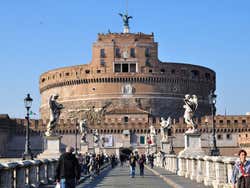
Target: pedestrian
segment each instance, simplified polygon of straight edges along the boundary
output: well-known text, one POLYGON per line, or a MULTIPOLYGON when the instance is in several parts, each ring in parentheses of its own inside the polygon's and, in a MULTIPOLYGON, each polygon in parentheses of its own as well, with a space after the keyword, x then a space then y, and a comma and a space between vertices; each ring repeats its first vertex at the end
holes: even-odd
POLYGON ((93 154, 90 156, 90 160, 88 164, 89 166, 90 179, 93 180, 95 176, 95 171, 96 169, 95 164, 96 166, 95 154, 93 154))
POLYGON ((111 157, 111 167, 114 168, 116 164, 116 159, 115 154, 112 154, 111 157))
POLYGON ((60 182, 60 187, 63 188, 75 188, 76 185, 78 180, 80 179, 80 175, 81 171, 80 166, 77 159, 73 153, 74 149, 73 147, 69 146, 67 147, 66 148, 66 152, 61 155, 58 161, 58 164, 56 170, 56 181, 59 182, 60 182))
POLYGON ((234 165, 232 174, 231 181, 233 185, 233 188, 249 188, 250 186, 250 161, 246 160, 247 154, 247 152, 243 149, 238 152, 239 158, 241 160, 237 161, 236 161, 235 165, 234 165))
POLYGON ((151 169, 153 169, 154 165, 154 154, 150 154, 152 155, 149 155, 149 161, 151 169))
POLYGON ((132 152, 129 160, 130 166, 130 175, 133 179, 135 176, 135 172, 136 162, 136 158, 132 152))
POLYGON ((138 162, 140 170, 140 176, 144 176, 144 165, 146 160, 144 155, 142 153, 141 157, 140 157, 138 162))

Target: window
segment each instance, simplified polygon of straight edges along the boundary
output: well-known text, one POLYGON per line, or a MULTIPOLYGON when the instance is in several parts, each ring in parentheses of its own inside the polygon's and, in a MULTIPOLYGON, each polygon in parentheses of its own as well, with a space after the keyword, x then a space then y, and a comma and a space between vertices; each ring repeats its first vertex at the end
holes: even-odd
POLYGON ((234 120, 234 124, 238 124, 238 120, 234 120))
POLYGON ((85 73, 88 74, 90 73, 90 70, 85 70, 85 73))
POLYGON ((176 70, 175 72, 175 69, 172 69, 171 72, 171 74, 175 74, 176 70))
POLYGON ((246 124, 246 120, 242 120, 242 124, 245 125, 246 124))
POLYGON ((129 72, 128 69, 128 64, 122 64, 122 72, 129 72))
POLYGON ((222 124, 223 124, 223 120, 219 120, 219 123, 222 124))
POLYGON ((68 72, 64 75, 69 76, 69 72, 68 72))
POLYGON ((146 59, 145 65, 147 66, 151 66, 151 64, 149 60, 150 59, 146 59))
POLYGON ((105 49, 100 49, 100 56, 101 58, 105 58, 105 49))
POLYGON ((149 73, 152 73, 152 69, 151 70, 150 68, 149 73))
POLYGON ((105 66, 105 61, 103 60, 101 60, 100 63, 101 66, 105 66))
POLYGON ((114 72, 119 73, 126 73, 130 72, 132 73, 137 72, 137 67, 136 62, 132 61, 124 61, 118 62, 118 61, 114 63, 114 72))
POLYGON ((121 72, 121 64, 115 64, 115 72, 121 72))
POLYGON ((124 118, 124 123, 128 123, 128 117, 126 115, 124 118))
POLYGON ((130 72, 136 72, 136 64, 130 64, 130 72))
POLYGON ((211 78, 210 73, 205 73, 205 77, 208 82, 211 78))
POLYGON ((227 139, 231 140, 232 139, 232 135, 231 134, 227 134, 226 137, 227 139))
POLYGON ((150 57, 150 48, 146 48, 145 51, 145 57, 150 57))
POLYGON ((230 123, 230 120, 227 120, 227 125, 230 125, 231 121, 230 123))
POLYGON ((101 70, 97 70, 97 73, 101 73, 101 70))
POLYGON ((145 144, 145 136, 140 136, 140 144, 145 144))
POLYGON ((161 73, 165 73, 165 69, 161 69, 160 71, 161 73))
POLYGON ((195 70, 192 70, 191 73, 191 77, 192 79, 196 79, 199 78, 199 71, 195 70))
POLYGON ((45 78, 42 78, 42 82, 46 81, 45 80, 45 78))
POLYGON ((115 50, 115 56, 116 58, 120 58, 121 57, 120 50, 121 49, 117 48, 115 50))
POLYGON ((135 58, 135 48, 131 48, 130 51, 130 57, 135 58))
POLYGON ((218 134, 217 137, 218 140, 222 140, 223 138, 221 134, 218 134))

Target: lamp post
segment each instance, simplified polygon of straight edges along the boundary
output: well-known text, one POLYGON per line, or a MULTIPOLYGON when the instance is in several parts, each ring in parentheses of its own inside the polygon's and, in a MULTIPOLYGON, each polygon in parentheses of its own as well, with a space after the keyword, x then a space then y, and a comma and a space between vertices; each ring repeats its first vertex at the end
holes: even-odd
POLYGON ((216 109, 215 105, 216 103, 216 99, 217 95, 215 93, 214 95, 214 90, 211 90, 209 96, 209 104, 211 105, 212 121, 212 137, 213 145, 210 151, 210 155, 213 156, 219 156, 220 154, 220 152, 218 148, 217 149, 216 140, 215 134, 216 130, 214 120, 214 116, 216 113, 216 109))
POLYGON ((31 107, 33 99, 30 96, 30 94, 27 94, 27 98, 26 96, 24 100, 25 107, 27 111, 26 117, 25 117, 27 121, 26 131, 25 144, 25 150, 23 154, 23 160, 31 160, 29 159, 33 160, 33 154, 31 153, 30 144, 30 134, 29 129, 30 125, 29 120, 29 111, 31 107))
POLYGON ((79 129, 79 126, 76 119, 76 124, 75 137, 75 154, 77 155, 78 154, 77 143, 77 137, 79 129))

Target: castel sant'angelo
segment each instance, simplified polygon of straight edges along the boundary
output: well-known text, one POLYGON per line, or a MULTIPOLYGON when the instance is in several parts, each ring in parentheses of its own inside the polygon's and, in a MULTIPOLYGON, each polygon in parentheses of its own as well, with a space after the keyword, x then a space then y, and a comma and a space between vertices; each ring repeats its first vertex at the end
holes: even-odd
POLYGON ((199 117, 210 114, 210 110, 208 102, 208 97, 210 90, 215 90, 215 72, 208 68, 190 64, 163 62, 158 59, 158 44, 154 39, 154 34, 134 33, 130 33, 128 25, 125 24, 123 33, 116 33, 98 34, 97 40, 92 47, 92 59, 89 64, 85 64, 60 68, 43 73, 40 77, 40 84, 41 102, 40 113, 43 120, 49 119, 49 112, 48 99, 53 94, 59 94, 58 101, 64 105, 60 119, 69 119, 73 117, 74 112, 83 112, 93 107, 99 109, 106 107, 107 112, 111 110, 118 113, 121 109, 129 114, 136 110, 141 110, 149 113, 155 117, 167 117, 178 118, 182 116, 184 112, 183 105, 183 99, 185 94, 194 94, 198 96, 199 104, 196 116, 199 117))
MULTIPOLYGON (((188 94, 198 96, 198 106, 195 115, 199 131, 202 135, 201 146, 207 153, 211 147, 212 119, 208 96, 210 92, 216 90, 216 75, 214 71, 208 68, 196 65, 180 63, 164 62, 158 59, 158 44, 154 39, 154 34, 131 33, 128 21, 130 16, 121 14, 124 25, 123 33, 114 33, 98 34, 97 38, 92 47, 92 59, 89 64, 85 64, 55 69, 42 74, 39 81, 41 97, 40 115, 42 119, 30 121, 31 135, 31 148, 36 155, 44 150, 44 133, 50 117, 49 97, 58 93, 58 103, 63 105, 60 117, 55 129, 56 133, 62 136, 62 152, 67 145, 75 145, 81 150, 79 144, 81 140, 80 131, 76 128, 80 120, 87 119, 89 130, 87 137, 89 151, 95 149, 93 138, 93 129, 97 129, 101 139, 100 149, 108 153, 119 152, 122 148, 144 152, 148 146, 147 140, 151 125, 155 128, 157 149, 161 149, 161 131, 160 118, 172 118, 173 147, 177 153, 184 147, 184 133, 187 127, 183 118, 184 110, 184 96, 188 94), (107 137, 108 142, 104 141, 107 137)), ((237 116, 217 115, 215 117, 217 143, 222 155, 233 155, 240 147, 250 147, 250 141, 248 136, 250 120, 250 114, 237 116)), ((18 157, 23 153, 25 137, 25 128, 27 124, 25 119, 10 118, 7 114, 0 114, 0 144, 4 147, 0 147, 0 156, 18 157)))

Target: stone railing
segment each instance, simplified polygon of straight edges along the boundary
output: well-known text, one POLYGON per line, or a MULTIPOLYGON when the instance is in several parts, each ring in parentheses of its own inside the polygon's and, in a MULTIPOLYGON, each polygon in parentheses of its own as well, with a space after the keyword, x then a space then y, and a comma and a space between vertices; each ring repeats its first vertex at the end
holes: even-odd
POLYGON ((0 187, 7 188, 23 188, 27 187, 32 188, 39 187, 39 185, 54 181, 55 174, 55 170, 57 163, 57 159, 43 159, 41 160, 30 160, 14 162, 6 163, 0 163, 0 187))
POLYGON ((158 155, 155 159, 155 165, 161 167, 165 168, 167 170, 190 179, 198 183, 202 183, 207 186, 212 186, 215 188, 231 188, 232 184, 230 183, 230 179, 232 174, 233 166, 237 158, 235 157, 230 157, 220 156, 216 157, 212 156, 185 156, 167 155, 163 158, 163 155, 158 155))

